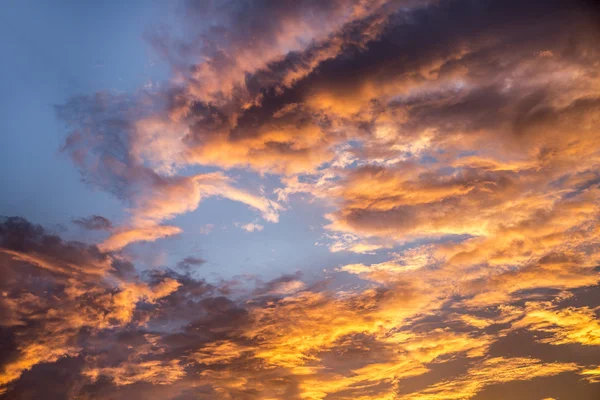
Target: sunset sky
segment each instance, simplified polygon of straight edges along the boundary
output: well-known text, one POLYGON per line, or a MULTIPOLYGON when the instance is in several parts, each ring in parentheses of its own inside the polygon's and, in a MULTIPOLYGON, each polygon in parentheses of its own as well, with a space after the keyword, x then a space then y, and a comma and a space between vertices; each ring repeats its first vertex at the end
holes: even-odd
POLYGON ((27 1, 7 0, 0 11, 0 83, 0 399, 99 400, 598 400, 600 396, 600 9, 592 0, 367 0, 27 1))

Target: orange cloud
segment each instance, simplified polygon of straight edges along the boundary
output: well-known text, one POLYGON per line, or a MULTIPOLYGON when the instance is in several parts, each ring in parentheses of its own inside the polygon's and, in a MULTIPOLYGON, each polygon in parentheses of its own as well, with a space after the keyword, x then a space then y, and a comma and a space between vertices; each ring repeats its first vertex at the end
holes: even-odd
POLYGON ((118 250, 134 242, 152 242, 158 239, 178 234, 182 232, 180 228, 173 226, 167 226, 155 225, 142 228, 134 228, 118 230, 102 243, 98 247, 103 251, 113 251, 118 250))
POLYGON ((551 334, 551 337, 540 339, 540 342, 558 345, 572 343, 578 343, 583 345, 596 346, 600 345, 600 325, 595 312, 587 307, 577 308, 572 307, 560 309, 555 309, 551 304, 545 303, 528 303, 524 312, 524 317, 512 324, 512 329, 526 328, 532 330, 551 334))
POLYGON ((185 372, 183 367, 176 359, 167 363, 163 363, 160 361, 147 361, 127 363, 116 367, 93 368, 84 370, 82 374, 90 378, 94 383, 101 376, 109 378, 118 386, 133 384, 142 381, 151 383, 154 385, 169 385, 185 376, 185 372))
POLYGON ((537 359, 525 358, 508 358, 499 357, 487 359, 477 366, 469 370, 467 374, 455 380, 440 382, 420 392, 399 397, 404 400, 435 400, 470 399, 489 385, 522 380, 530 380, 538 377, 553 376, 563 373, 578 371, 579 365, 572 363, 545 363, 537 359))

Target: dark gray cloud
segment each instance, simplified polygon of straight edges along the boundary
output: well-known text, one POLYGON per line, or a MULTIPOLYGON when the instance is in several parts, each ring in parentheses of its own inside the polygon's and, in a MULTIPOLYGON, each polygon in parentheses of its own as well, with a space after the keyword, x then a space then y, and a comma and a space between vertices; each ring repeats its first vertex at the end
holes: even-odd
POLYGON ((81 218, 73 220, 73 223, 83 228, 90 230, 108 230, 112 228, 112 224, 110 220, 104 217, 96 215, 91 216, 86 218, 81 218))
POLYGON ((206 260, 197 257, 189 256, 178 262, 178 266, 181 268, 189 268, 195 266, 199 266, 207 262, 206 261, 206 260))

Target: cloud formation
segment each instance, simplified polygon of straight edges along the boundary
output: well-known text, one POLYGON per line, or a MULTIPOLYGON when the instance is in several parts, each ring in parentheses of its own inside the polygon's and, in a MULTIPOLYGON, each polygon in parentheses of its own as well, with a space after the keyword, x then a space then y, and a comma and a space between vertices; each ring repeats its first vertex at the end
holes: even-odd
MULTIPOLYGON (((62 151, 72 159, 85 181, 122 201, 128 216, 117 224, 97 215, 73 221, 82 228, 107 231, 109 235, 96 245, 68 242, 20 218, 7 218, 0 225, 0 394, 7 398, 188 399, 396 399, 561 398, 596 399, 599 393, 600 326, 598 322, 600 203, 600 64, 598 10, 590 1, 431 1, 338 0, 329 2, 310 1, 183 3, 180 30, 148 32, 148 40, 171 67, 170 81, 131 93, 105 92, 73 98, 56 110, 68 131, 62 151), (328 267, 328 279, 303 279, 301 274, 288 274, 266 282, 248 270, 244 284, 234 281, 208 282, 190 267, 204 264, 205 259, 180 256, 176 268, 140 269, 121 250, 130 244, 186 234, 175 219, 195 210, 209 197, 242 203, 257 217, 239 228, 267 235, 269 223, 279 223, 302 202, 324 218, 318 242, 351 261, 328 267)), ((208 234, 214 225, 206 223, 199 231, 208 234)))
MULTIPOLYGON (((561 374, 580 376, 593 383, 596 365, 569 360, 553 361, 530 357, 495 357, 493 349, 509 336, 529 331, 544 332, 549 336, 535 340, 541 346, 560 346, 571 343, 595 348, 596 317, 589 307, 563 306, 574 296, 545 294, 547 301, 520 303, 518 299, 492 307, 465 308, 460 298, 431 288, 440 282, 423 282, 403 274, 416 273, 427 267, 389 270, 395 280, 385 279, 381 285, 338 292, 320 284, 309 286, 293 275, 262 284, 252 292, 232 292, 226 283, 221 288, 172 270, 150 271, 141 276, 130 263, 121 260, 116 254, 100 252, 96 247, 74 242, 66 242, 21 219, 10 218, 1 225, 2 251, 2 328, 9 339, 2 365, 2 390, 8 395, 19 396, 21 379, 44 380, 42 367, 72 359, 77 361, 76 371, 56 398, 84 396, 92 392, 99 398, 123 398, 131 396, 130 386, 139 396, 175 398, 186 395, 202 398, 269 397, 307 399, 344 398, 471 398, 491 385, 561 374), (465 374, 440 379, 436 368, 461 362, 465 374), (421 388, 406 392, 403 383, 422 378, 421 388)), ((524 343, 513 351, 526 351, 532 344, 524 343)), ((422 259, 411 252, 403 260, 422 259)))

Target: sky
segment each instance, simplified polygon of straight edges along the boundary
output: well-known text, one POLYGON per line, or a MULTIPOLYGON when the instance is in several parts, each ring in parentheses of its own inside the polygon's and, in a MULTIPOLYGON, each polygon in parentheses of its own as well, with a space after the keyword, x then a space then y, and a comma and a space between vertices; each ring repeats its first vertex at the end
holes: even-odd
POLYGON ((0 399, 32 399, 463 400, 594 400, 600 398, 600 11, 595 2, 580 0, 302 0, 138 1, 93 3, 72 1, 9 1, 0 14, 0 42, 3 54, 0 73, 0 399))

